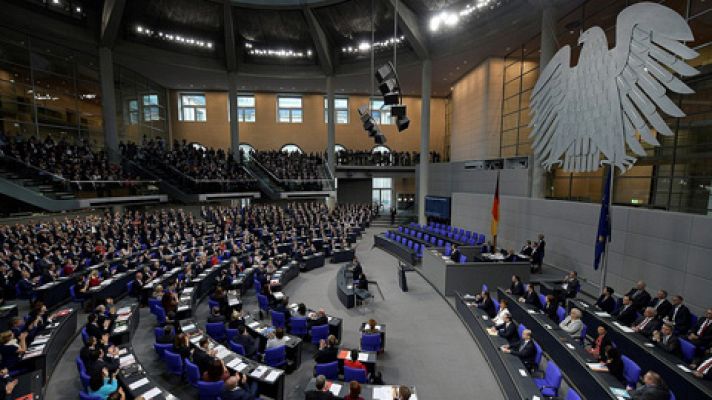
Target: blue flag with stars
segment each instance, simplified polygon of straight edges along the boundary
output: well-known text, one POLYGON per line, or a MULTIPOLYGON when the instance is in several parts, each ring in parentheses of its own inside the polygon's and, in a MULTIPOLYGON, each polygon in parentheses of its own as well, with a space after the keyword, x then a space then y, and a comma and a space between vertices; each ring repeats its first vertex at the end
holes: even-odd
POLYGON ((610 190, 612 175, 614 170, 612 166, 609 166, 602 197, 598 228, 596 239, 595 247, 594 270, 598 269, 603 254, 606 250, 606 245, 611 239, 611 227, 610 204, 610 190))

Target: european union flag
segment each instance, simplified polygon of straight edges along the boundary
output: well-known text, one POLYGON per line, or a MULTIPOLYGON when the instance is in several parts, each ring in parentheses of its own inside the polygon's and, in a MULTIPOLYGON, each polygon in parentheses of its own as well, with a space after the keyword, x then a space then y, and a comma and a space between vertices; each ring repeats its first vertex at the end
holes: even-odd
POLYGON ((605 252, 607 243, 611 241, 611 229, 610 206, 610 189, 612 176, 614 169, 612 165, 608 169, 608 174, 606 179, 602 197, 597 236, 595 246, 594 270, 598 270, 602 254, 605 252))

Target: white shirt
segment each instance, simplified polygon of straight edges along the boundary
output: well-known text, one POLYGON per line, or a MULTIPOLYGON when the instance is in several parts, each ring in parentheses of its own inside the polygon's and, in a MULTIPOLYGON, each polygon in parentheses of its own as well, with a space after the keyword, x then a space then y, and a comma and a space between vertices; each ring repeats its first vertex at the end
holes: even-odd
POLYGON ((500 309, 497 314, 492 320, 492 322, 496 325, 500 325, 504 323, 504 316, 507 315, 511 315, 507 308, 500 308, 500 309))

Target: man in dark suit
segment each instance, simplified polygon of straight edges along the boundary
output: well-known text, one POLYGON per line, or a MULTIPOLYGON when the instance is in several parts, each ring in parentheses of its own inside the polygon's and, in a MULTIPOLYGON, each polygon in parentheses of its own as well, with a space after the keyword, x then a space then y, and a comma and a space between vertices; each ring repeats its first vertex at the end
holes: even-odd
POLYGON ((621 307, 614 315, 618 321, 624 325, 629 326, 636 320, 636 311, 629 296, 625 295, 623 298, 622 305, 621 307))
POLYGON ((659 318, 663 318, 667 316, 672 308, 672 304, 666 299, 668 294, 666 290, 660 289, 657 293, 655 298, 651 300, 649 306, 655 309, 659 318))
POLYGON ((698 319, 697 323, 691 328, 687 336, 688 340, 697 346, 707 348, 712 344, 712 308, 708 308, 706 311, 705 317, 698 319))
POLYGON ((540 309, 542 307, 540 299, 532 284, 529 284, 526 292, 524 296, 519 299, 519 301, 533 306, 540 309))
POLYGON ((502 324, 495 327, 498 336, 505 338, 510 345, 518 341, 519 339, 516 325, 512 322, 510 314, 506 313, 503 317, 505 322, 502 324))
POLYGON ((642 312, 646 307, 650 304, 651 298, 650 294, 646 290, 646 284, 642 281, 638 281, 635 287, 632 288, 627 294, 630 298, 636 311, 642 312))
POLYGON ((667 316, 666 320, 673 323, 675 333, 684 333, 689 331, 691 324, 691 313, 684 303, 684 298, 680 295, 676 295, 672 297, 672 308, 667 316))
POLYGON ((252 400, 256 399, 258 387, 256 381, 251 381, 248 385, 247 378, 247 374, 239 374, 236 376, 231 376, 225 381, 223 389, 219 397, 224 400, 252 400))
POLYGON ((317 364, 321 364, 333 362, 337 360, 338 353, 337 340, 334 335, 329 335, 326 340, 321 339, 319 349, 314 356, 314 358, 317 364))
POLYGON ((319 326, 328 324, 328 318, 324 310, 319 310, 312 316, 311 316, 307 319, 307 323, 308 329, 310 329, 315 326, 319 326))
POLYGON ((233 340, 236 343, 242 345, 245 350, 245 356, 253 359, 257 351, 257 347, 255 339, 247 332, 247 328, 244 325, 239 328, 239 334, 234 337, 233 340))
POLYGON ((575 298, 578 292, 580 284, 578 280, 576 271, 571 271, 564 279, 562 282, 563 293, 566 298, 575 298))
POLYGON ((653 331, 652 340, 657 346, 661 348, 667 352, 681 358, 681 352, 680 343, 678 338, 673 332, 673 326, 670 322, 666 322, 662 324, 660 330, 653 331))
POLYGON ((609 286, 606 286, 603 290, 601 295, 598 299, 595 305, 602 310, 609 313, 612 313, 616 306, 616 300, 613 296, 615 290, 609 286))
POLYGON ((199 342, 197 347, 193 350, 192 357, 193 363, 197 366, 201 374, 205 372, 208 368, 213 358, 215 351, 209 349, 209 341, 207 336, 203 336, 199 342))
POLYGON ((532 244, 531 240, 527 240, 525 245, 521 249, 519 254, 520 254, 523 256, 531 256, 532 250, 532 244))
POLYGON ((353 280, 358 280, 360 276, 363 271, 363 269, 358 259, 356 257, 352 262, 353 267, 352 272, 352 274, 353 280))
POLYGON ((225 318, 221 313, 220 307, 218 306, 219 307, 214 307, 211 311, 211 315, 207 318, 207 322, 210 323, 225 322, 225 318))
POLYGON ((649 338, 651 337, 654 331, 658 330, 661 322, 656 317, 655 310, 651 307, 649 307, 644 310, 644 314, 637 319, 632 326, 633 330, 649 338))
POLYGON ((94 337, 100 342, 102 337, 105 333, 111 333, 107 330, 107 326, 109 322, 108 319, 103 326, 100 326, 97 321, 97 315, 94 313, 92 313, 87 315, 87 323, 85 326, 87 334, 94 337))
POLYGON ((453 262, 458 263, 461 253, 457 246, 454 244, 453 244, 451 253, 450 257, 453 262))
POLYGON ((506 290, 506 292, 513 295, 514 296, 522 296, 525 292, 524 286, 522 282, 520 277, 516 275, 512 275, 512 281, 510 285, 510 288, 506 290))
POLYGON ((670 397, 669 390, 658 373, 652 371, 648 371, 643 378, 644 385, 637 389, 629 392, 632 400, 668 400, 670 397))
POLYGON ((305 400, 330 400, 335 399, 331 392, 325 390, 326 379, 324 375, 320 375, 315 378, 315 390, 310 390, 305 393, 305 400))
POLYGON ((710 350, 705 351, 705 357, 700 359, 700 363, 691 365, 694 370, 693 372, 693 376, 700 379, 708 380, 712 380, 712 354, 710 354, 710 350))
POLYGON ((509 345, 502 346, 501 350, 506 353, 509 353, 520 358, 520 359, 527 368, 531 370, 535 368, 536 349, 532 340, 531 339, 531 330, 525 329, 522 333, 522 339, 509 345))
POLYGON ((542 268, 541 266, 543 262, 543 252, 539 250, 538 243, 533 243, 532 248, 532 252, 530 257, 530 261, 531 265, 530 267, 531 273, 540 273, 542 268))

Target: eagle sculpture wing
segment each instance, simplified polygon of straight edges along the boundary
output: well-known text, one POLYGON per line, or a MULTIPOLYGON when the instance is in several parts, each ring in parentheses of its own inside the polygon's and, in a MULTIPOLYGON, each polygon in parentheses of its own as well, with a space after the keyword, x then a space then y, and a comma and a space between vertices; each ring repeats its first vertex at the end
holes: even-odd
POLYGON ((529 136, 533 138, 532 149, 538 161, 543 163, 545 168, 550 168, 555 163, 561 164, 559 157, 568 146, 571 140, 571 133, 565 129, 565 106, 567 102, 571 72, 570 62, 571 52, 570 46, 566 45, 559 50, 549 62, 538 80, 531 94, 530 107, 534 114, 529 126, 534 128, 529 136))
POLYGON ((669 8, 653 3, 638 3, 623 10, 618 16, 616 28, 616 47, 610 51, 615 65, 616 81, 621 105, 625 139, 626 143, 636 155, 642 156, 646 153, 636 136, 636 132, 640 134, 640 138, 649 144, 658 146, 659 142, 655 139, 655 130, 665 136, 673 134, 659 113, 658 108, 671 117, 685 117, 684 112, 667 96, 667 90, 682 94, 694 93, 691 89, 673 74, 687 77, 695 75, 699 72, 684 61, 697 57, 698 53, 680 42, 693 40, 693 35, 684 18, 669 8))

